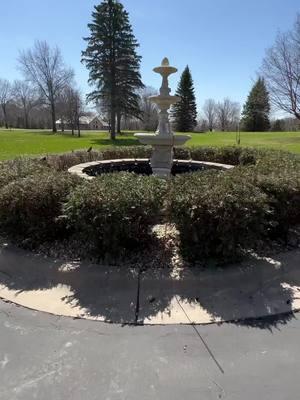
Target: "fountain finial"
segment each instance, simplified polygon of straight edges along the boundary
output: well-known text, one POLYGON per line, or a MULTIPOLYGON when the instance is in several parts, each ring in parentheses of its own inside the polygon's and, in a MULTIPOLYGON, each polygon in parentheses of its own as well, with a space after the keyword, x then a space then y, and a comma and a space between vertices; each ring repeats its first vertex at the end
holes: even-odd
POLYGON ((169 61, 167 57, 165 57, 162 61, 161 65, 164 66, 169 66, 169 61))

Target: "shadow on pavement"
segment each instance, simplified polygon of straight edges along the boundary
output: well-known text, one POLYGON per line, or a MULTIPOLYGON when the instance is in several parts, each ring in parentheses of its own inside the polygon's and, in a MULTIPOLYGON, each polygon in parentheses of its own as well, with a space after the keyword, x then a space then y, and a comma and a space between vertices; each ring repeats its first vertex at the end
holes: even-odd
POLYGON ((191 268, 173 272, 171 268, 156 268, 139 273, 139 269, 96 265, 80 262, 71 262, 53 261, 16 248, 8 247, 0 249, 0 297, 5 292, 14 296, 14 301, 23 305, 30 296, 30 308, 36 302, 37 308, 46 311, 52 300, 58 307, 57 314, 60 314, 60 305, 64 310, 63 315, 79 316, 103 320, 108 322, 164 324, 179 323, 205 323, 231 321, 242 325, 264 329, 271 329, 287 322, 293 317, 292 311, 300 307, 300 272, 299 268, 300 252, 296 251, 280 255, 274 259, 252 259, 243 264, 215 270, 191 268))

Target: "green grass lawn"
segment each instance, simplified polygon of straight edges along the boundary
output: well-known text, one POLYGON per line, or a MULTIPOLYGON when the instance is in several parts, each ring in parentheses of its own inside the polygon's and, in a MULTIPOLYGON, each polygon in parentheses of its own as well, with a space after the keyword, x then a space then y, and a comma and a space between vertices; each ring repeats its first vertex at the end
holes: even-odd
MULTIPOLYGON (((137 145, 138 141, 134 138, 133 133, 126 133, 121 136, 114 142, 110 141, 108 133, 87 131, 82 132, 82 138, 73 137, 70 132, 54 134, 50 131, 20 130, 8 130, 0 129, 0 160, 9 159, 24 155, 30 155, 30 156, 64 152, 81 149, 87 149, 92 146, 94 150, 114 145, 121 146, 137 145)), ((300 132, 278 132, 256 133, 247 133, 241 132, 241 146, 265 147, 268 148, 282 149, 297 153, 300 153, 300 132)), ((192 139, 186 144, 189 146, 223 146, 236 144, 236 132, 230 132, 222 133, 218 132, 201 134, 197 133, 190 133, 192 139)))

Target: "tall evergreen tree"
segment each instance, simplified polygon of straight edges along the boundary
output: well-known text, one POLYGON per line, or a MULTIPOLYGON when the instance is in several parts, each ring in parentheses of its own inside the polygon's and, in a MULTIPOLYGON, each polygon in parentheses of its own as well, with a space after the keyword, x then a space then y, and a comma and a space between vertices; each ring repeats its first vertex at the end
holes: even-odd
POLYGON ((266 131, 270 129, 270 124, 269 117, 270 109, 269 94, 266 87, 265 82, 263 78, 259 77, 249 93, 248 97, 243 109, 242 116, 242 125, 244 130, 249 131, 266 131))
POLYGON ((182 132, 186 132, 194 130, 197 124, 197 109, 193 81, 189 67, 187 66, 183 72, 180 79, 176 93, 176 95, 180 98, 179 102, 174 105, 172 111, 172 115, 174 122, 176 130, 182 132))
POLYGON ((90 36, 84 39, 88 42, 86 50, 82 52, 82 60, 86 65, 89 71, 89 83, 94 84, 96 89, 88 95, 88 100, 107 104, 110 116, 110 122, 111 138, 115 140, 116 130, 116 117, 120 127, 121 114, 139 117, 140 113, 139 106, 139 97, 136 91, 144 86, 141 80, 140 67, 141 58, 137 53, 138 43, 134 36, 127 12, 118 0, 105 0, 99 5, 94 7, 92 14, 92 23, 88 24, 90 32, 90 36))

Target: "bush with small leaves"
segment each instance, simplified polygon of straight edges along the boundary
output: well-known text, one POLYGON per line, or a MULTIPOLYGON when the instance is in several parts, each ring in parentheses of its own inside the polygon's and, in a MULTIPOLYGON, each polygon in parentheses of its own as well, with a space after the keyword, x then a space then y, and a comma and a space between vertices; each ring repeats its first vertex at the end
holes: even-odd
POLYGON ((66 171, 73 166, 79 164, 94 161, 103 160, 103 153, 99 151, 93 151, 95 150, 87 151, 82 150, 80 151, 76 151, 68 153, 54 155, 50 155, 45 158, 45 161, 48 166, 56 170, 61 171, 66 171))
POLYGON ((66 225, 63 219, 59 219, 62 213, 62 204, 66 199, 71 189, 80 183, 81 179, 64 172, 44 172, 43 172, 13 181, 0 189, 0 227, 1 231, 18 238, 23 239, 28 239, 32 245, 40 243, 44 241, 55 239, 62 237, 66 234, 66 225))
POLYGON ((64 208, 64 213, 70 225, 84 242, 88 240, 93 246, 98 255, 102 256, 107 255, 114 257, 122 256, 128 250, 141 249, 147 245, 151 238, 150 228, 159 220, 165 197, 166 185, 165 181, 152 177, 142 176, 131 173, 115 173, 102 175, 91 182, 85 182, 72 191, 64 208))
POLYGON ((99 159, 149 158, 152 150, 148 147, 138 146, 134 147, 115 147, 100 151, 83 151, 46 157, 42 159, 19 159, 0 163, 0 230, 11 237, 29 240, 32 245, 65 237, 75 233, 84 247, 91 248, 100 256, 120 257, 130 250, 145 248, 151 240, 151 227, 160 222, 176 223, 180 236, 180 246, 183 255, 190 260, 215 258, 224 262, 238 258, 242 250, 255 248, 257 243, 261 245, 274 240, 288 240, 290 232, 300 225, 300 156, 281 151, 235 147, 219 148, 174 148, 174 158, 201 160, 236 165, 233 169, 226 171, 212 170, 179 175, 166 182, 152 176, 145 176, 128 173, 104 174, 90 181, 85 181, 64 171, 73 165, 99 159))
POLYGON ((259 159, 255 166, 245 168, 238 167, 231 171, 231 174, 237 177, 242 181, 251 183, 260 189, 267 197, 270 210, 269 217, 269 225, 266 233, 273 239, 279 238, 287 240, 289 231, 294 227, 300 224, 300 161, 297 157, 278 152, 259 159))
POLYGON ((190 148, 186 147, 174 147, 174 159, 185 160, 190 160, 191 158, 191 152, 190 148))
POLYGON ((103 158, 104 160, 115 159, 146 159, 150 157, 152 152, 152 150, 150 146, 128 146, 124 147, 112 147, 104 150, 103 153, 103 158))
POLYGON ((0 188, 6 185, 15 180, 28 176, 45 172, 49 171, 49 168, 42 162, 36 159, 18 158, 19 159, 10 160, 0 163, 0 188))
POLYGON ((190 260, 215 258, 223 262, 231 261, 239 257, 242 248, 254 248, 256 241, 261 239, 264 235, 269 209, 266 195, 261 190, 250 183, 237 179, 229 173, 207 172, 197 173, 176 177, 173 184, 170 211, 172 220, 176 223, 180 233, 180 244, 183 255, 190 260))

